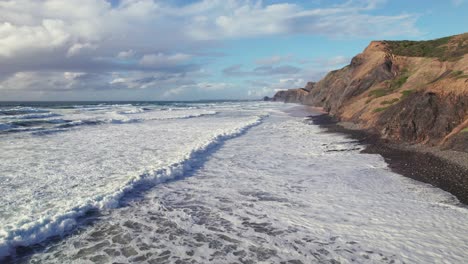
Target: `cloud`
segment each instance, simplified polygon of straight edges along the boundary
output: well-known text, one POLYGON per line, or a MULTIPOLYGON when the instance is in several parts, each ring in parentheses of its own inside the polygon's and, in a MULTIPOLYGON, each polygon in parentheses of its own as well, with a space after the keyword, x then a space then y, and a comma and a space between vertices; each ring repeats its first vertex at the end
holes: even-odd
POLYGON ((147 54, 143 56, 139 62, 139 64, 146 66, 156 66, 175 65, 180 64, 188 61, 191 57, 190 55, 181 53, 177 53, 172 55, 167 55, 160 53, 156 54, 147 54))
MULTIPOLYGON (((262 5, 262 1, 212 1, 203 1, 204 5, 194 4, 192 9, 206 12, 214 15, 198 15, 191 18, 191 22, 188 27, 192 37, 196 39, 207 39, 230 38, 284 34, 318 34, 339 37, 356 36, 361 37, 370 35, 389 36, 401 34, 420 34, 415 25, 416 15, 399 15, 391 16, 366 14, 370 11, 379 7, 384 1, 348 1, 342 5, 313 9, 306 9, 297 4, 287 3, 282 3, 267 5, 262 5)), ((186 9, 191 10, 190 6, 186 9)))
MULTIPOLYGON (((341 5, 327 5, 320 8, 307 8, 299 4, 286 2, 271 4, 258 0, 201 0, 197 1, 123 0, 117 1, 95 0, 5 0, 0 2, 0 91, 32 90, 53 91, 69 90, 146 89, 173 89, 180 85, 201 83, 199 71, 214 60, 222 58, 223 53, 211 48, 233 39, 269 36, 311 34, 332 37, 355 37, 407 35, 419 33, 415 25, 417 16, 412 14, 399 14, 388 16, 371 14, 383 4, 378 0, 348 1, 341 5)), ((258 67, 245 71, 241 65, 234 65, 223 70, 223 74, 231 76, 278 76, 302 73, 298 67, 290 65, 291 59, 287 55, 258 59, 255 63, 258 67)), ((205 91, 211 90, 205 85, 205 91)))
POLYGON ((240 64, 236 64, 223 69, 223 73, 226 75, 231 76, 243 76, 251 74, 251 72, 243 71, 242 70, 242 65, 240 64))
POLYGON ((294 66, 287 65, 279 66, 261 66, 257 67, 252 70, 248 71, 242 69, 242 64, 236 64, 223 69, 223 74, 230 76, 252 76, 259 75, 263 76, 268 75, 278 75, 291 74, 298 73, 301 69, 294 66))
POLYGON ((276 66, 278 67, 270 66, 263 66, 255 68, 253 72, 256 74, 267 75, 272 75, 291 74, 297 73, 302 69, 293 66, 287 65, 283 65, 285 66, 276 66))
POLYGON ((74 56, 78 54, 82 51, 88 49, 92 50, 97 48, 97 46, 89 43, 75 43, 68 49, 67 53, 67 57, 69 57, 74 56))
POLYGON ((272 65, 287 62, 291 60, 293 56, 289 55, 285 56, 274 55, 274 56, 263 58, 258 59, 254 62, 258 65, 272 65))
POLYGON ((191 94, 199 92, 210 92, 210 93, 222 91, 226 89, 232 88, 236 87, 231 84, 220 82, 202 82, 200 83, 196 83, 192 84, 182 85, 178 87, 169 89, 164 92, 162 96, 163 97, 167 99, 173 99, 181 96, 184 94, 191 94))
POLYGON ((131 58, 135 56, 135 52, 131 49, 124 51, 120 51, 117 55, 116 57, 120 59, 127 59, 131 58))
POLYGON ((268 82, 254 81, 250 82, 253 88, 248 90, 247 93, 248 96, 254 98, 261 98, 265 96, 273 96, 277 91, 287 89, 304 87, 306 80, 299 78, 282 78, 272 82, 268 82))
POLYGON ((23 90, 30 91, 40 91, 44 92, 57 91, 64 91, 79 88, 85 89, 87 83, 85 79, 92 80, 88 74, 83 72, 18 72, 4 79, 0 84, 0 90, 13 91, 19 91, 23 90))
POLYGON ((464 2, 464 0, 452 0, 452 4, 457 7, 463 4, 464 2))
POLYGON ((224 82, 218 83, 203 82, 201 83, 196 84, 196 86, 199 90, 206 91, 212 91, 223 90, 228 88, 233 87, 233 85, 228 83, 222 83, 224 82))
POLYGON ((335 57, 327 58, 318 58, 313 60, 312 62, 321 66, 322 67, 330 68, 334 68, 345 65, 350 63, 351 59, 350 57, 342 56, 333 56, 335 57))
POLYGON ((15 25, 9 22, 4 22, 0 24, 0 56, 5 57, 12 57, 24 51, 30 52, 36 50, 50 50, 66 44, 71 37, 67 30, 64 22, 60 20, 45 19, 38 25, 31 26, 19 25, 15 25))
POLYGON ((258 99, 264 96, 273 96, 277 91, 294 88, 300 88, 305 86, 308 81, 318 81, 325 76, 328 71, 336 69, 350 62, 348 58, 342 56, 338 56, 328 59, 318 59, 312 60, 303 68, 296 72, 282 75, 272 75, 265 79, 266 75, 259 75, 255 76, 249 75, 257 78, 246 80, 245 86, 247 87, 246 96, 253 99, 258 99))

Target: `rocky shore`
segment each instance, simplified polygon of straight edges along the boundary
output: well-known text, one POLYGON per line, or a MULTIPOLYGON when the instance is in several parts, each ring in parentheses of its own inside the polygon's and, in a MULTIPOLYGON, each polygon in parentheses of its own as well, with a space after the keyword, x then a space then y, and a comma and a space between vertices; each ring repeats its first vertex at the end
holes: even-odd
POLYGON ((329 72, 324 78, 316 83, 310 82, 303 88, 280 91, 275 94, 271 101, 295 103, 322 108, 326 115, 311 117, 313 122, 327 128, 331 132, 345 133, 368 145, 366 152, 381 154, 387 161, 391 169, 398 173, 423 182, 429 183, 453 194, 463 203, 468 204, 468 33, 427 41, 372 41, 364 51, 353 58, 349 64, 341 69, 329 72))
POLYGON ((422 146, 413 146, 395 143, 381 138, 378 134, 356 128, 349 124, 341 123, 327 114, 309 115, 310 120, 315 124, 325 129, 329 133, 340 133, 345 134, 367 146, 363 153, 381 154, 388 164, 390 169, 395 172, 402 175, 440 188, 456 196, 461 203, 468 204, 468 155, 465 153, 455 152, 450 154, 446 151, 437 151, 428 147, 422 146))
POLYGON ((354 124, 361 129, 370 130, 393 142, 423 145, 440 149, 468 153, 468 33, 429 41, 374 41, 361 53, 355 56, 348 65, 341 69, 329 72, 323 79, 316 83, 309 83, 303 88, 280 91, 275 94, 271 101, 291 102, 320 107, 340 121, 354 124))

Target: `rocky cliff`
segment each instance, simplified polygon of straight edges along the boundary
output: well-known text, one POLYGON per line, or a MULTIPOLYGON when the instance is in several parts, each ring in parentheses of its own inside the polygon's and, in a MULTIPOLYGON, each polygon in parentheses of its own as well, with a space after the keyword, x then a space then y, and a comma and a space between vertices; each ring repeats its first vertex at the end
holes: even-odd
POLYGON ((354 57, 349 65, 339 70, 330 72, 321 80, 303 93, 298 90, 287 90, 288 98, 292 98, 304 104, 320 106, 341 121, 354 122, 362 128, 371 130, 390 140, 426 144, 468 152, 468 33, 429 41, 374 41, 360 54, 354 57))
POLYGON ((280 91, 279 91, 275 94, 271 100, 272 101, 282 102, 289 103, 303 103, 313 87, 314 87, 315 83, 311 82, 310 82, 303 88, 291 89, 280 91))

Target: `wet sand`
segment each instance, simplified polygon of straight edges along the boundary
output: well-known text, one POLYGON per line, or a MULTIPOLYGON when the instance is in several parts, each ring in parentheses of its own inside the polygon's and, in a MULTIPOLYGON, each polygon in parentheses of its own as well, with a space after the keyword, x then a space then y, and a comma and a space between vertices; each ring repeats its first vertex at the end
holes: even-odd
MULTIPOLYGON (((389 142, 380 138, 378 134, 373 134, 363 130, 345 128, 338 122, 328 115, 323 113, 319 114, 315 111, 311 111, 309 117, 313 123, 327 129, 328 133, 340 133, 345 134, 367 146, 363 153, 379 154, 383 156, 389 167, 393 171, 402 175, 440 188, 452 194, 458 198, 461 203, 468 204, 468 169, 454 162, 444 159, 420 148, 410 147, 389 142)), ((304 110, 308 109, 307 106, 304 110)))

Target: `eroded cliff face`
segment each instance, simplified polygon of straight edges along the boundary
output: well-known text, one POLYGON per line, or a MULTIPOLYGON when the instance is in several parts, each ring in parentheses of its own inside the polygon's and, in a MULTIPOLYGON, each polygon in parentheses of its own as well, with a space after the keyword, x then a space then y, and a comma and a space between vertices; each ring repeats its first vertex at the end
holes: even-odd
POLYGON ((372 130, 391 140, 442 146, 446 148, 464 151, 468 149, 468 33, 460 35, 426 42, 394 41, 374 41, 360 54, 353 58, 349 65, 339 70, 331 72, 314 86, 301 102, 308 105, 321 106, 332 115, 343 121, 358 123, 362 128, 372 130))
POLYGON ((315 83, 311 82, 309 82, 304 88, 292 89, 285 90, 281 91, 279 91, 275 94, 271 100, 273 101, 289 103, 304 103, 306 98, 309 94, 312 88, 314 87, 315 83))
POLYGON ((307 95, 310 93, 304 89, 300 88, 296 89, 290 89, 282 91, 279 91, 273 96, 272 101, 282 102, 289 103, 302 103, 307 95))

